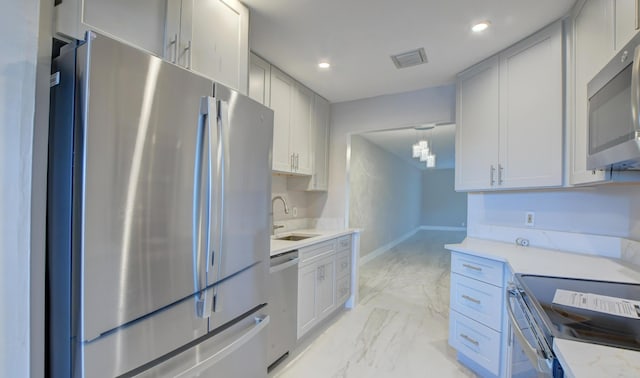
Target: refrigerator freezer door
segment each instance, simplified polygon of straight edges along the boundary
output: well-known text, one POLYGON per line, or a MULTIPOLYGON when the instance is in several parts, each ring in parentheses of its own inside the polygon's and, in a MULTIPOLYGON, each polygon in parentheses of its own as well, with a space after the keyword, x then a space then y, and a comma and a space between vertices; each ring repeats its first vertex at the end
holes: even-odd
POLYGON ((267 339, 266 328, 269 323, 269 317, 259 313, 248 316, 226 330, 179 354, 167 361, 135 376, 140 378, 159 377, 200 377, 204 378, 211 377, 267 378, 266 357, 266 349, 267 339))
POLYGON ((189 299, 143 319, 127 327, 122 328, 101 337, 91 342, 84 343, 82 350, 82 357, 84 362, 81 366, 82 373, 74 376, 97 378, 115 377, 133 371, 146 364, 153 364, 153 360, 161 360, 164 356, 206 334, 207 328, 202 326, 203 320, 195 315, 193 300, 189 299))
MULTIPOLYGON (((193 247, 205 243, 206 230, 200 233, 203 216, 194 209, 201 199, 197 197, 197 164, 207 153, 206 149, 197 149, 205 120, 201 113, 202 98, 212 94, 213 82, 128 46, 98 35, 78 49, 80 108, 81 126, 75 131, 83 134, 76 153, 82 153, 83 165, 74 173, 82 182, 80 223, 81 231, 79 250, 73 253, 81 253, 81 340, 89 341, 117 327, 130 325, 146 315, 192 295, 206 284, 206 278, 198 274, 202 254, 206 254, 206 249, 193 247)), ((207 320, 203 318, 192 332, 196 335, 206 328, 207 320)))
POLYGON ((222 178, 223 182, 222 205, 222 222, 211 222, 219 227, 211 232, 215 252, 213 270, 218 269, 217 274, 208 275, 210 284, 217 280, 227 277, 260 261, 267 262, 269 258, 270 234, 270 224, 269 220, 271 184, 271 150, 273 134, 273 111, 253 100, 221 85, 215 84, 214 96, 218 104, 218 119, 222 142, 222 178))

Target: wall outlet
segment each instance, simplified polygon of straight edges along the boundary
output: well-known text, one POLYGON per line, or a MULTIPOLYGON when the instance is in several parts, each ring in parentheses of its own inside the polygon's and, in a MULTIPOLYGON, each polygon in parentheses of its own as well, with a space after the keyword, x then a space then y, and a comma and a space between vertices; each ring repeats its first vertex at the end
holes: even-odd
POLYGON ((526 226, 530 227, 534 227, 535 223, 535 213, 533 212, 526 212, 525 223, 526 226))

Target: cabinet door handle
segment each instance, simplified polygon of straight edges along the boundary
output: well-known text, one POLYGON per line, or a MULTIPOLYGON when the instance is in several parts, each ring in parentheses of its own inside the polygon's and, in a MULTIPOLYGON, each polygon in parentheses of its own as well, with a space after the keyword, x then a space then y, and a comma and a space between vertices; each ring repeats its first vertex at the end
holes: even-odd
POLYGON ((494 186, 495 184, 495 169, 494 165, 491 165, 490 168, 490 186, 494 186))
POLYGON ((482 268, 480 267, 468 264, 463 264, 463 267, 474 270, 479 272, 482 271, 482 268))
POLYGON ((191 57, 192 53, 191 48, 191 40, 189 40, 186 47, 184 49, 183 54, 186 54, 186 66, 184 66, 188 69, 191 69, 191 57))
POLYGON ((635 3, 635 30, 636 30, 640 29, 640 4, 640 0, 636 0, 635 3))
POLYGON ((467 295, 462 295, 462 298, 474 303, 479 304, 481 304, 481 301, 475 298, 471 297, 467 295))
POLYGON ((173 47, 173 52, 171 58, 171 62, 175 64, 176 64, 177 60, 178 50, 178 34, 176 33, 175 32, 174 37, 169 43, 170 44, 168 45, 173 47))
POLYGON ((461 332, 460 337, 462 338, 475 345, 475 346, 479 346, 479 341, 476 340, 472 338, 465 334, 462 334, 461 332))
POLYGON ((503 169, 504 169, 502 165, 500 164, 498 164, 498 185, 502 185, 503 181, 502 176, 503 178, 503 169))

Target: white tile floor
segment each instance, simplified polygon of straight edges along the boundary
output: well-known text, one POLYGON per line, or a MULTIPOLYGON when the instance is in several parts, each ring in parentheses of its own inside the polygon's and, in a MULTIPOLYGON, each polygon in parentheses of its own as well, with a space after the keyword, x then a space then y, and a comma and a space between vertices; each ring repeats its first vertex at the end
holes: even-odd
POLYGON ((462 232, 422 231, 381 256, 360 268, 360 302, 355 309, 343 312, 327 327, 311 337, 313 341, 304 343, 270 375, 279 378, 381 378, 400 377, 404 378, 425 377, 474 377, 472 373, 455 360, 455 351, 447 345, 448 324, 450 252, 443 248, 443 244, 458 242, 466 235, 462 232))

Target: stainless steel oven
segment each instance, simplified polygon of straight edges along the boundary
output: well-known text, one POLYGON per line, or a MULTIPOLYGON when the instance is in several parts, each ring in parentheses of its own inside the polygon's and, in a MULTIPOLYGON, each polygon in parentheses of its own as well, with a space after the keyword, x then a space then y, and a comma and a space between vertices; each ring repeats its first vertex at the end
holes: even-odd
POLYGON ((562 370, 552 348, 552 342, 547 336, 550 332, 545 329, 545 325, 540 319, 534 308, 524 300, 527 296, 523 288, 516 283, 511 283, 507 289, 507 310, 510 325, 511 361, 510 365, 511 377, 517 378, 532 377, 563 377, 562 370))
POLYGON ((634 283, 612 282, 583 279, 516 274, 507 289, 507 308, 513 336, 511 369, 513 377, 543 376, 548 377, 563 377, 564 373, 560 363, 553 351, 553 339, 558 338, 640 351, 640 306, 633 304, 640 300, 640 284, 634 283), (527 358, 518 358, 519 354, 527 358))

